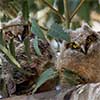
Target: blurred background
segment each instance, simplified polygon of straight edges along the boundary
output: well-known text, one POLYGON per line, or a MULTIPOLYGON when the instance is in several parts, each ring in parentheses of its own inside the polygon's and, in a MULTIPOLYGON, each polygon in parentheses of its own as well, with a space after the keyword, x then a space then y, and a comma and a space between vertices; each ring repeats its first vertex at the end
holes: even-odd
MULTIPOLYGON (((85 21, 86 22, 90 25, 93 26, 94 29, 98 31, 100 31, 99 27, 98 29, 100 22, 100 0, 85 0, 84 4, 82 6, 78 12, 74 17, 71 22, 71 28, 74 29, 78 27, 80 27, 81 23, 85 21)), ((30 20, 34 19, 32 18, 36 19, 41 26, 50 27, 53 23, 58 22, 56 23, 61 23, 61 21, 60 17, 59 17, 53 12, 52 11, 48 5, 44 3, 44 0, 29 0, 28 1, 30 16, 30 20)), ((5 22, 16 17, 21 10, 22 12, 22 5, 25 0, 0 0, 0 20, 1 22, 5 22)), ((60 14, 64 16, 64 9, 63 0, 45 0, 47 2, 60 12, 60 14)), ((70 13, 70 16, 80 2, 82 0, 68 0, 69 15, 70 13)))

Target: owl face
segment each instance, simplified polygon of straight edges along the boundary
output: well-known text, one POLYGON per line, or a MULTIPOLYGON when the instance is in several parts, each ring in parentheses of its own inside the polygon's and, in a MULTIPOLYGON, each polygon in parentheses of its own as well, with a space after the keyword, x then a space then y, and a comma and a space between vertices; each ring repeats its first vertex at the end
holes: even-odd
POLYGON ((82 53, 86 55, 91 52, 95 44, 98 42, 99 38, 98 39, 99 36, 96 32, 92 31, 89 27, 85 26, 84 27, 86 28, 81 28, 83 29, 79 32, 81 33, 75 33, 75 32, 71 34, 71 37, 74 33, 74 37, 72 37, 71 42, 66 44, 66 46, 65 44, 66 49, 71 48, 71 49, 82 53))

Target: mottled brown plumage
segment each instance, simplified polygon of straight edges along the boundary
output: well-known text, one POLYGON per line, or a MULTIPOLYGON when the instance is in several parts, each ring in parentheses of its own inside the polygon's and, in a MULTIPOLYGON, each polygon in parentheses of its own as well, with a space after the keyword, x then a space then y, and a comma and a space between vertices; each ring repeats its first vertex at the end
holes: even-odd
POLYGON ((73 31, 69 34, 71 34, 71 41, 76 43, 80 45, 80 49, 84 50, 83 51, 83 52, 78 49, 68 48, 65 47, 66 42, 63 42, 60 53, 61 53, 57 60, 57 68, 60 72, 61 76, 61 80, 66 81, 63 79, 63 75, 62 70, 64 68, 72 71, 78 74, 85 79, 85 82, 99 82, 100 80, 100 41, 100 37, 99 33, 94 32, 89 26, 85 25, 83 27, 78 30, 74 31, 73 31), (89 39, 91 40, 86 40, 89 39), (87 44, 87 48, 86 46, 87 44))

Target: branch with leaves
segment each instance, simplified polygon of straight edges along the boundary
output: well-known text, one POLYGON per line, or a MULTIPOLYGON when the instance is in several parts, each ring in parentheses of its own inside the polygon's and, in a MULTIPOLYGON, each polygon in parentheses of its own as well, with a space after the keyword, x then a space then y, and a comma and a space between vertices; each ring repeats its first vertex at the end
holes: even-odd
POLYGON ((79 10, 83 4, 85 0, 81 0, 80 4, 78 5, 70 17, 69 21, 70 20, 71 22, 72 19, 79 10))
POLYGON ((51 7, 51 10, 57 14, 62 20, 63 21, 66 19, 58 12, 60 11, 58 11, 50 4, 45 0, 43 0, 44 5, 45 3, 50 9, 51 7))
POLYGON ((51 8, 52 11, 58 15, 61 19, 61 20, 67 24, 67 28, 69 28, 70 24, 70 23, 72 19, 77 13, 83 4, 85 0, 81 0, 77 7, 76 8, 70 16, 69 14, 68 1, 69 0, 63 0, 64 9, 64 13, 65 17, 58 12, 60 11, 58 11, 49 3, 45 0, 43 0, 43 3, 47 5, 47 6, 51 8))
POLYGON ((64 11, 66 19, 65 23, 67 24, 67 28, 69 28, 69 23, 70 25, 69 20, 69 16, 70 18, 69 14, 68 1, 69 0, 63 0, 64 6, 64 11))

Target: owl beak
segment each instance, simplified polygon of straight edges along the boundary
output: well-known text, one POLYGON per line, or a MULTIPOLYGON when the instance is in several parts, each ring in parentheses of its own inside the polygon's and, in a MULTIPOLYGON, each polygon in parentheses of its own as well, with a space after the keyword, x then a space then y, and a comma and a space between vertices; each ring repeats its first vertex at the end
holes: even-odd
POLYGON ((84 46, 85 45, 81 45, 81 50, 80 51, 85 54, 86 54, 86 52, 84 46))

